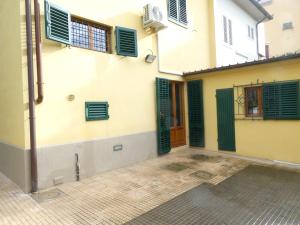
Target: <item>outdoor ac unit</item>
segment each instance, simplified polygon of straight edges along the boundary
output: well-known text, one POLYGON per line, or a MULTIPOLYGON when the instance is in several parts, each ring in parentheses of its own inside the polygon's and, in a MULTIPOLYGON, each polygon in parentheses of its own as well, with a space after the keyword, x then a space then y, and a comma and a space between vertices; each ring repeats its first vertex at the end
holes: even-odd
POLYGON ((143 25, 145 29, 149 28, 153 28, 157 31, 161 30, 162 29, 167 28, 165 21, 165 16, 163 12, 158 6, 154 6, 150 4, 147 4, 144 8, 143 25))

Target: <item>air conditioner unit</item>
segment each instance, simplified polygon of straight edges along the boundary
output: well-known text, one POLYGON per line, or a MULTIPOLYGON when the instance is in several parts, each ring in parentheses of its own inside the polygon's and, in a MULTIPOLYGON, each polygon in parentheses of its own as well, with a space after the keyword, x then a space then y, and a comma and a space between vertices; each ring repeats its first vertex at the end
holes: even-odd
POLYGON ((144 29, 151 28, 156 29, 154 30, 158 31, 162 29, 167 28, 165 21, 165 15, 161 9, 161 8, 157 6, 153 6, 152 4, 146 4, 148 5, 144 6, 144 10, 143 23, 144 29))

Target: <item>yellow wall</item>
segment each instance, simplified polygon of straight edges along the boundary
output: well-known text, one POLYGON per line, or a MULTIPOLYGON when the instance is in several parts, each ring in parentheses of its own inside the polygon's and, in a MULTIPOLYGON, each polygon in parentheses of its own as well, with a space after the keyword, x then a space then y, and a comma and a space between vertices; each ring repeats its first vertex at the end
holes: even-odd
POLYGON ((266 42, 270 44, 270 55, 272 56, 284 54, 290 52, 300 51, 300 13, 299 15, 300 7, 299 0, 272 0, 272 3, 264 5, 267 11, 274 16, 274 19, 266 23, 265 24, 266 38, 266 42), (295 29, 282 31, 282 24, 287 22, 293 22, 294 28, 295 29))
MULTIPOLYGON (((143 7, 147 1, 135 0, 115 0, 111 1, 103 0, 52 0, 52 2, 68 10, 72 14, 112 26, 121 26, 136 29, 138 33, 138 58, 122 57, 115 54, 108 54, 72 47, 68 47, 52 41, 46 40, 43 33, 43 56, 45 99, 36 109, 38 147, 76 142, 87 140, 120 136, 156 130, 156 112, 155 77, 163 77, 174 80, 183 80, 180 76, 158 73, 158 60, 151 64, 146 64, 144 60, 145 56, 150 53, 149 48, 157 55, 157 37, 155 33, 147 33, 142 26, 143 7), (84 101, 109 101, 109 109, 110 119, 106 121, 90 122, 85 121, 84 101), (74 101, 68 101, 67 97, 72 94, 76 96, 74 101)), ((160 44, 161 61, 160 66, 164 71, 180 72, 196 70, 201 66, 206 67, 210 65, 209 55, 207 13, 207 1, 188 0, 188 16, 190 24, 187 29, 170 23, 168 29, 163 32, 160 44)), ((26 65, 23 57, 23 77, 26 77, 26 65)), ((29 147, 29 131, 26 135, 26 146, 29 147)), ((167 1, 161 0, 161 6, 166 7, 167 1)), ((40 1, 42 10, 44 1, 40 1)), ((28 121, 25 125, 28 131, 28 121)), ((26 110, 25 116, 29 114, 26 110)))
POLYGON ((20 14, 19 0, 0 0, 0 16, 1 14, 0 27, 1 32, 0 39, 0 80, 1 78, 0 87, 0 142, 13 145, 24 148, 24 119, 23 112, 25 107, 23 103, 22 67, 21 60, 20 14))
MULTIPOLYGON (((216 100, 215 95, 217 89, 231 88, 235 85, 246 85, 251 83, 262 82, 267 82, 300 79, 300 59, 262 65, 252 66, 245 68, 236 69, 187 77, 188 80, 195 79, 202 79, 204 87, 204 105, 205 127, 205 135, 206 149, 218 151, 217 134, 217 121, 216 100)), ((235 120, 236 144, 237 154, 274 160, 279 160, 291 162, 300 163, 300 153, 299 149, 300 141, 299 137, 300 129, 300 121, 296 120, 288 121, 269 121, 235 120)))

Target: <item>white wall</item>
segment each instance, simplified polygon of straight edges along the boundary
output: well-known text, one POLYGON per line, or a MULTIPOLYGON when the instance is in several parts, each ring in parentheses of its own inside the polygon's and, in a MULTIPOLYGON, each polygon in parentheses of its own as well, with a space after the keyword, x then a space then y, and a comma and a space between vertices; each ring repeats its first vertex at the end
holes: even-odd
POLYGON ((258 58, 257 53, 256 30, 256 25, 257 21, 254 19, 235 3, 231 0, 214 0, 215 2, 214 14, 215 18, 216 49, 217 67, 221 66, 225 66, 231 64, 241 63, 247 61, 252 61, 258 58), (234 44, 230 45, 224 42, 223 15, 232 21, 232 31, 233 43, 234 44), (254 29, 254 39, 248 38, 248 24, 254 29))

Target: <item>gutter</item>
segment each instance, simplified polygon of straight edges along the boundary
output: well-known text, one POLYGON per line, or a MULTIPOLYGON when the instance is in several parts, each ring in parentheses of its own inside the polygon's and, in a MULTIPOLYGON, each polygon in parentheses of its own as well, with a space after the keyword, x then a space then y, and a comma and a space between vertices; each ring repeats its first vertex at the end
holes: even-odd
POLYGON ((33 57, 33 52, 32 33, 32 29, 31 6, 31 0, 25 0, 26 23, 26 28, 27 50, 27 58, 28 80, 28 96, 29 112, 30 134, 30 155, 31 175, 31 191, 33 192, 37 192, 38 188, 37 164, 36 141, 36 137, 35 114, 35 110, 34 87, 34 80, 33 57))
POLYGON ((42 63, 41 44, 41 37, 40 18, 40 6, 38 0, 34 0, 34 12, 35 28, 35 32, 36 52, 36 56, 37 76, 37 87, 38 97, 35 102, 37 103, 35 104, 40 104, 42 103, 44 98, 43 90, 43 86, 42 67, 42 63))
POLYGON ((257 56, 259 60, 259 37, 258 28, 259 24, 261 24, 265 19, 269 19, 265 16, 264 18, 256 23, 256 38, 257 52, 257 56))

